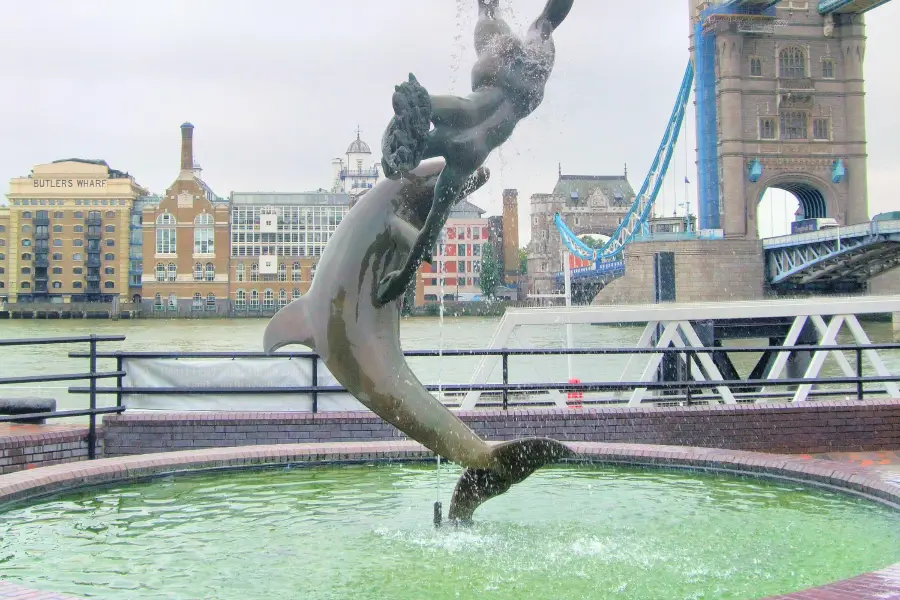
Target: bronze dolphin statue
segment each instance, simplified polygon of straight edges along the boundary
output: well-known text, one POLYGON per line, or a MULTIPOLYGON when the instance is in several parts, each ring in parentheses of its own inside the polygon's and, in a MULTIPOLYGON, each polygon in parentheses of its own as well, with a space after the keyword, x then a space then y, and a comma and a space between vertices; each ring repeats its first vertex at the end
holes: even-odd
MULTIPOLYGON (((367 408, 439 455, 466 468, 454 490, 447 519, 453 522, 469 522, 479 504, 504 492, 542 466, 575 454, 558 441, 544 438, 521 439, 490 446, 425 389, 407 364, 398 338, 402 298, 382 305, 376 294, 383 276, 401 266, 415 241, 431 207, 435 184, 445 164, 443 157, 424 161, 411 171, 396 178, 382 180, 363 196, 338 226, 321 257, 309 292, 280 310, 269 322, 264 333, 264 348, 269 353, 289 344, 301 344, 314 349, 337 380, 367 408)), ((460 199, 486 183, 489 171, 482 168, 471 177, 460 199)))

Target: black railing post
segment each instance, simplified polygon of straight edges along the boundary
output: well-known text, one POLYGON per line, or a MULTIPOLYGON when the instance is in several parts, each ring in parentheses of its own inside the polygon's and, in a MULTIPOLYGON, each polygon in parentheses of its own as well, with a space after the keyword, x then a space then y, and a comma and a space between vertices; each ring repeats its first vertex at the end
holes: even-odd
POLYGON ((311 395, 312 397, 312 411, 314 414, 318 412, 318 384, 319 386, 318 377, 318 357, 316 356, 312 358, 312 382, 313 390, 311 395))
MULTIPOLYGON (((122 406, 123 398, 122 388, 123 384, 123 376, 118 374, 117 379, 116 406, 121 407, 122 406)), ((123 370, 123 357, 117 353, 116 362, 116 369, 120 374, 123 370)))
POLYGON ((863 365, 862 356, 862 349, 858 346, 856 349, 856 364, 857 386, 857 400, 864 400, 864 384, 862 380, 863 365))
POLYGON ((696 353, 692 351, 686 351, 686 369, 685 373, 686 387, 686 406, 692 406, 692 367, 694 363, 696 353))
POLYGON ((91 413, 89 417, 88 448, 88 459, 92 460, 96 458, 96 415, 95 411, 97 407, 96 396, 96 392, 97 382, 96 378, 97 368, 97 344, 96 335, 92 334, 89 341, 90 351, 89 362, 90 384, 90 391, 89 396, 91 413))
POLYGON ((508 385, 509 381, 508 376, 508 360, 509 356, 505 349, 502 354, 502 375, 503 379, 502 402, 502 406, 503 410, 508 410, 508 385))

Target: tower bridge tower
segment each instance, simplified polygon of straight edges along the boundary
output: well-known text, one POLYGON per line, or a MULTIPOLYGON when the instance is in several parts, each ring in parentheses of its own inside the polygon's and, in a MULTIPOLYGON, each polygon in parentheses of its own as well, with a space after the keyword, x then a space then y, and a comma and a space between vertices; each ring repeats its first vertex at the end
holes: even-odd
POLYGON ((695 66, 699 224, 700 229, 722 229, 726 238, 756 239, 758 228, 757 207, 767 188, 783 189, 797 196, 803 218, 832 217, 842 226, 868 221, 864 86, 865 26, 862 14, 819 14, 817 0, 689 0, 691 53, 695 66))

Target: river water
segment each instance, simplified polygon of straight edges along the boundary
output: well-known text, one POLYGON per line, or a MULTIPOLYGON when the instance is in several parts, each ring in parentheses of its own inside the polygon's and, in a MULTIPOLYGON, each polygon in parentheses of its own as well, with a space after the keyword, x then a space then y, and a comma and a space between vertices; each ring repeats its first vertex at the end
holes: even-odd
MULTIPOLYGON (((126 336, 125 341, 99 344, 102 351, 261 351, 266 319, 130 320, 77 320, 0 320, 0 339, 117 334, 126 336)), ((87 344, 6 347, 0 350, 0 377, 88 371, 88 360, 68 358, 69 351, 87 351, 87 344)), ((646 360, 628 362, 629 356, 581 356, 573 358, 573 376, 583 381, 637 380, 646 360)), ((444 349, 465 349, 486 348, 500 320, 496 317, 444 317, 444 349)), ((443 357, 439 358, 410 358, 410 365, 424 383, 468 383, 481 359, 470 357, 443 357)), ((564 381, 568 378, 566 358, 562 356, 511 357, 509 362, 510 382, 564 381)), ((574 325, 573 329, 574 347, 635 347, 643 327, 574 325)), ((0 393, 5 396, 43 396, 56 398, 60 409, 87 407, 87 396, 67 394, 68 382, 1 386, 0 393)), ((518 327, 505 346, 512 348, 564 348, 566 339, 564 325, 518 327)), ((401 339, 404 349, 438 349, 440 326, 437 318, 416 317, 404 319, 401 324, 401 339)), ((863 325, 873 342, 892 342, 891 323, 874 322, 863 325)), ((731 355, 741 375, 745 377, 759 356, 755 354, 731 355)), ((882 352, 882 358, 891 373, 900 372, 900 353, 882 352)), ((837 375, 841 372, 830 357, 823 368, 823 374, 837 375)), ((762 340, 743 340, 729 345, 759 346, 767 343, 762 340)), ((100 360, 99 367, 104 370, 115 370, 114 360, 100 360)), ((502 375, 498 364, 489 381, 500 382, 502 375)), ((839 343, 852 343, 849 333, 839 336, 839 343)), ((70 385, 87 385, 87 382, 74 382, 70 385)), ((868 374, 875 374, 867 363, 868 374)), ((851 364, 855 364, 853 357, 848 355, 851 364)), ((100 404, 110 404, 108 398, 100 404)))

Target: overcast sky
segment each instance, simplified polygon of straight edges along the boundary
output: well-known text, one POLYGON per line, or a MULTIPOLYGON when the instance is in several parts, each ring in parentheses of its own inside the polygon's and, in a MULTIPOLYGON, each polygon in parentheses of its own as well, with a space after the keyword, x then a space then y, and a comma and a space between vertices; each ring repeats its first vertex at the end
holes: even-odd
MULTIPOLYGON (((0 181, 27 174, 33 165, 68 157, 103 158, 114 168, 131 172, 141 184, 160 194, 174 180, 179 164, 179 125, 186 120, 195 124, 195 155, 209 184, 223 197, 234 191, 301 191, 330 186, 330 160, 344 153, 358 126, 376 154, 383 129, 390 118, 392 88, 412 71, 432 93, 468 94, 474 52, 471 44, 476 0, 159 0, 136 2, 109 0, 3 0, 0 22, 0 71, 4 87, 0 100, 0 181)), ((503 188, 519 189, 523 245, 528 239, 529 196, 553 189, 559 162, 565 174, 618 174, 628 162, 629 179, 637 191, 655 152, 688 59, 687 0, 577 0, 571 14, 556 34, 557 62, 542 105, 488 161, 493 181, 472 199, 493 214, 499 213, 503 188)), ((895 61, 900 54, 900 1, 878 9, 868 17, 867 89, 870 212, 897 208, 900 114, 892 107, 900 93, 895 61)), ((690 197, 695 210, 693 109, 689 110, 687 149, 679 148, 664 200, 667 214, 685 197, 684 174, 691 178, 690 197)), ((544 0, 516 0, 512 25, 522 31, 543 6, 544 0)))

